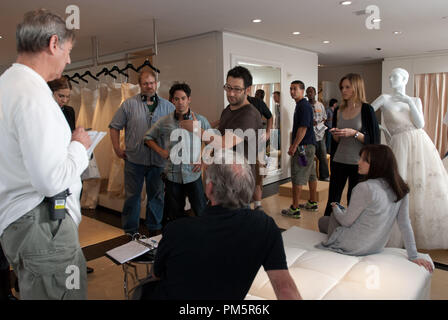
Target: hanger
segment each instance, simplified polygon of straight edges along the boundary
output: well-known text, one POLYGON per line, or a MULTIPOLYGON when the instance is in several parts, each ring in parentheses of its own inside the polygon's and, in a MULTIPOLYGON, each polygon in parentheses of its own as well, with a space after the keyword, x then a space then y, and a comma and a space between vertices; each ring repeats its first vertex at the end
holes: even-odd
POLYGON ((146 59, 144 63, 136 69, 139 71, 140 71, 143 67, 148 66, 153 70, 158 73, 160 73, 160 70, 156 68, 150 63, 148 59, 146 59))
POLYGON ((127 77, 128 79, 129 75, 121 70, 115 65, 109 72, 110 73, 116 71, 121 74, 127 77))
POLYGON ((73 80, 76 78, 78 78, 84 82, 87 83, 89 82, 83 78, 79 73, 75 73, 71 78, 73 80))
POLYGON ((84 76, 89 76, 95 80, 98 81, 100 80, 96 77, 88 70, 89 71, 86 71, 82 76, 81 74, 80 78, 86 77, 84 76))
POLYGON ((129 69, 134 70, 132 71, 138 72, 138 70, 132 65, 134 64, 129 63, 122 69, 121 70, 121 71, 125 71, 129 69))
POLYGON ((111 74, 109 70, 105 67, 100 71, 100 72, 96 74, 96 77, 98 77, 103 74, 108 75, 115 79, 117 79, 117 77, 115 75, 111 74))
POLYGON ((79 84, 79 82, 73 79, 69 76, 68 75, 64 75, 64 77, 66 77, 68 81, 75 82, 73 83, 79 84))

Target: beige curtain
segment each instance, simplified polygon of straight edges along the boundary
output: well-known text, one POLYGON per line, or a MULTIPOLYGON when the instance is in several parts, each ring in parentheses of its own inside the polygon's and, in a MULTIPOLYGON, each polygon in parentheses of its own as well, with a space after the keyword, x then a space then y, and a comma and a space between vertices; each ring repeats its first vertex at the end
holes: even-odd
POLYGON ((425 130, 434 143, 437 149, 442 156, 445 154, 448 145, 446 129, 448 129, 443 124, 444 115, 448 110, 448 99, 447 95, 448 89, 448 73, 433 73, 431 74, 423 74, 415 75, 414 86, 415 84, 415 95, 420 98, 422 102, 425 124, 424 130, 425 130))

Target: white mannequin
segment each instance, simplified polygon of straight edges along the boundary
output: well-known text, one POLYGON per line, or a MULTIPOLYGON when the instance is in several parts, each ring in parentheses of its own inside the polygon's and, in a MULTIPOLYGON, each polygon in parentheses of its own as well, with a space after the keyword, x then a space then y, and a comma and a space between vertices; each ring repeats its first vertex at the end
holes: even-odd
MULTIPOLYGON (((400 174, 409 186, 409 214, 415 235, 417 247, 419 249, 448 249, 448 189, 448 175, 441 160, 438 152, 430 138, 422 128, 425 126, 421 98, 407 96, 405 90, 409 77, 408 72, 400 67, 392 70, 389 79, 390 85, 393 90, 393 94, 382 94, 372 104, 373 110, 381 110, 386 129, 382 128, 385 132, 387 141, 394 153, 400 174)), ((393 227, 387 246, 401 247, 403 243, 397 226, 393 227)))
MULTIPOLYGON (((401 68, 394 68, 389 77, 390 85, 393 90, 394 91, 392 95, 386 94, 381 95, 371 104, 376 112, 379 108, 392 108, 396 109, 400 108, 400 104, 397 105, 397 101, 408 105, 410 109, 411 119, 417 129, 424 128, 424 120, 422 108, 422 104, 420 98, 407 96, 405 92, 406 87, 409 77, 409 73, 405 70, 401 68)), ((405 107, 401 103, 401 108, 405 107)))

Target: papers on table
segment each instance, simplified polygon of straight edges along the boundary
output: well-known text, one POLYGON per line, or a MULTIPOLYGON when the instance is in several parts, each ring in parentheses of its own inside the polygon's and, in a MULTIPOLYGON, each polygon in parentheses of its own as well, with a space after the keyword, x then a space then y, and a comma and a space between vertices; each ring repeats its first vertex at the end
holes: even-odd
POLYGON ((133 240, 123 245, 113 249, 106 252, 107 257, 108 256, 120 264, 125 263, 146 253, 158 247, 158 243, 161 239, 161 235, 153 237, 149 238, 139 239, 133 240))

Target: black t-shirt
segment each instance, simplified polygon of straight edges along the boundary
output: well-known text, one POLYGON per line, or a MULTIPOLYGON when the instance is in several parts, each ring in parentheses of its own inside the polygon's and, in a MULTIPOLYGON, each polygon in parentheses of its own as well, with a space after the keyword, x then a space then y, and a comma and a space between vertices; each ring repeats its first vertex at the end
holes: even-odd
POLYGON ((258 98, 249 96, 247 98, 250 103, 259 111, 261 115, 265 117, 266 119, 270 119, 272 117, 272 113, 264 102, 264 101, 258 98))
POLYGON ((154 272, 161 280, 152 295, 152 299, 213 300, 239 300, 244 299, 260 267, 263 266, 265 270, 282 270, 287 269, 287 265, 283 242, 280 231, 273 219, 262 212, 248 209, 240 209, 232 210, 217 206, 206 208, 203 217, 192 217, 179 219, 168 224, 163 232, 163 237, 159 245, 154 265, 154 272))
POLYGON ((312 144, 316 145, 316 141, 314 131, 314 124, 313 109, 310 103, 304 98, 296 104, 293 121, 292 144, 295 139, 299 127, 306 127, 307 131, 305 135, 299 145, 305 145, 312 144))

